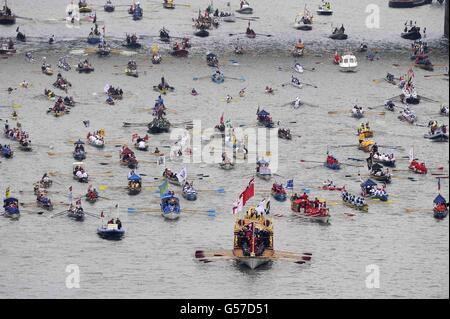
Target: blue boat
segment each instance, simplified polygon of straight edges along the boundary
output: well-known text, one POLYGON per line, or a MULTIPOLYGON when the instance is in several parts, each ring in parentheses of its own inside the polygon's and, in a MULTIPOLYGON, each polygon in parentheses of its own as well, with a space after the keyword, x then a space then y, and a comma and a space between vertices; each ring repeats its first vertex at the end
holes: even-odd
POLYGON ((128 191, 129 195, 135 195, 141 192, 142 188, 142 179, 139 175, 135 174, 132 174, 132 175, 128 177, 128 191))
POLYGON ((76 206, 78 207, 70 207, 67 211, 67 215, 68 217, 77 221, 84 221, 85 215, 83 208, 80 206, 76 206))
POLYGON ((362 196, 367 197, 373 198, 374 199, 378 199, 382 201, 387 201, 389 198, 389 196, 385 190, 381 190, 377 188, 377 183, 370 179, 367 179, 367 180, 361 183, 362 195, 362 196))
POLYGON ((275 199, 276 200, 282 202, 286 200, 287 198, 287 194, 282 184, 280 184, 274 183, 271 190, 271 194, 275 199))
POLYGON ((141 20, 143 17, 143 11, 141 7, 137 6, 134 11, 133 14, 133 20, 138 21, 136 20, 141 20))
POLYGON ((447 203, 444 197, 440 194, 438 194, 436 198, 435 198, 433 202, 434 204, 433 212, 434 218, 439 219, 444 219, 448 214, 448 208, 447 203))
POLYGON ((78 161, 82 161, 82 160, 86 159, 86 153, 84 149, 80 148, 75 148, 75 150, 73 152, 73 158, 78 161))
POLYGON ((190 187, 184 187, 182 193, 183 198, 184 198, 189 201, 193 201, 197 200, 197 194, 196 190, 192 187, 188 186, 190 187))
POLYGON ((213 82, 218 84, 223 83, 225 78, 223 74, 218 71, 212 75, 211 78, 213 82))
POLYGON ((161 205, 162 216, 167 219, 174 220, 179 218, 180 216, 181 210, 178 197, 176 197, 172 191, 169 191, 164 194, 161 198, 161 202, 160 207, 161 205))
POLYGON ((333 170, 339 170, 341 168, 340 165, 339 161, 333 156, 331 155, 327 155, 327 158, 325 164, 324 162, 325 167, 326 167, 333 170))
POLYGON ((4 199, 4 206, 3 204, 4 212, 4 216, 7 217, 15 219, 18 219, 20 216, 19 203, 18 199, 11 197, 4 199))
POLYGON ((14 153, 9 145, 3 145, 5 146, 0 145, 0 153, 3 157, 8 158, 12 158, 14 153))
POLYGON ((87 39, 87 42, 90 44, 95 45, 100 43, 101 41, 101 36, 99 35, 90 34, 87 39))
POLYGON ((117 224, 118 223, 108 223, 107 225, 103 225, 97 228, 97 233, 101 238, 109 240, 119 240, 124 236, 125 232, 125 231, 122 227, 121 223, 117 224))
POLYGON ((274 122, 273 122, 269 112, 262 110, 260 111, 258 107, 257 114, 257 120, 259 124, 267 128, 273 128, 274 126, 274 122))

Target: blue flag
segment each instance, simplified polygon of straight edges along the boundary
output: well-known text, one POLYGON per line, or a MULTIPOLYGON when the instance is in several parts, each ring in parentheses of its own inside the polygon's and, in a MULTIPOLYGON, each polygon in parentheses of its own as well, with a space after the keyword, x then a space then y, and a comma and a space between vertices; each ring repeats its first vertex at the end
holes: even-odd
POLYGON ((289 180, 288 180, 286 184, 286 189, 293 189, 294 187, 294 183, 293 179, 289 180))

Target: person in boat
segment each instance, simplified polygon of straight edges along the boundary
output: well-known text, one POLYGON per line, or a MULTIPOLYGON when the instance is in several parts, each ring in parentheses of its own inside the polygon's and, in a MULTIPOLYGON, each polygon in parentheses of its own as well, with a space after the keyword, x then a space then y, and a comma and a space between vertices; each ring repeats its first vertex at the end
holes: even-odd
POLYGON ((232 95, 231 97, 228 93, 226 97, 226 102, 229 103, 232 101, 232 95))
POLYGON ((191 95, 195 96, 199 94, 198 93, 195 89, 194 87, 191 91, 191 95))
POLYGON ((266 93, 271 94, 274 92, 273 88, 272 88, 268 86, 266 86, 265 91, 266 93))
POLYGON ((239 96, 242 97, 246 96, 245 95, 245 89, 241 89, 239 92, 239 96))
POLYGON ((297 78, 293 76, 291 76, 291 82, 296 85, 300 85, 300 80, 297 78))
POLYGON ((243 7, 248 7, 249 5, 249 3, 247 1, 243 0, 241 0, 240 5, 241 10, 243 7))

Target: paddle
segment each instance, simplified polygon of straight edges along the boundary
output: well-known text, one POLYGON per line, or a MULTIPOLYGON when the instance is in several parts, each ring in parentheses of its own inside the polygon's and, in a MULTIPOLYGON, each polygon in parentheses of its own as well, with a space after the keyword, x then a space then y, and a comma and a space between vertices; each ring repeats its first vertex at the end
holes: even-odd
POLYGON ((232 34, 234 33, 229 33, 229 37, 230 36, 238 35, 247 34, 242 32, 240 33, 236 33, 232 34))
POLYGON ((53 218, 61 215, 68 212, 66 211, 68 210, 63 210, 65 211, 62 211, 51 216, 49 217, 52 218, 53 218))
POLYGON ((240 78, 237 78, 225 76, 225 78, 230 79, 242 81, 246 81, 245 77, 241 76, 240 78))
POLYGON ((207 76, 197 77, 193 77, 193 80, 196 81, 202 79, 208 78, 211 76, 209 75, 207 76))
POLYGON ((425 78, 435 77, 442 76, 449 76, 449 74, 445 73, 443 74, 438 74, 428 75, 424 75, 425 78))
POLYGON ((271 34, 266 34, 254 33, 257 35, 269 37, 273 37, 272 36, 271 34))

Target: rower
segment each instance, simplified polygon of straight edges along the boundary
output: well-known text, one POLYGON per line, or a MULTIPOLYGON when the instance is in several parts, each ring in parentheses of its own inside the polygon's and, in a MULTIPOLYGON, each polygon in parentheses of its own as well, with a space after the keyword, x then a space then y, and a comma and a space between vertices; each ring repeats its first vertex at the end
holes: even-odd
POLYGON ((226 97, 226 102, 229 103, 232 101, 232 95, 231 97, 228 93, 226 97))

